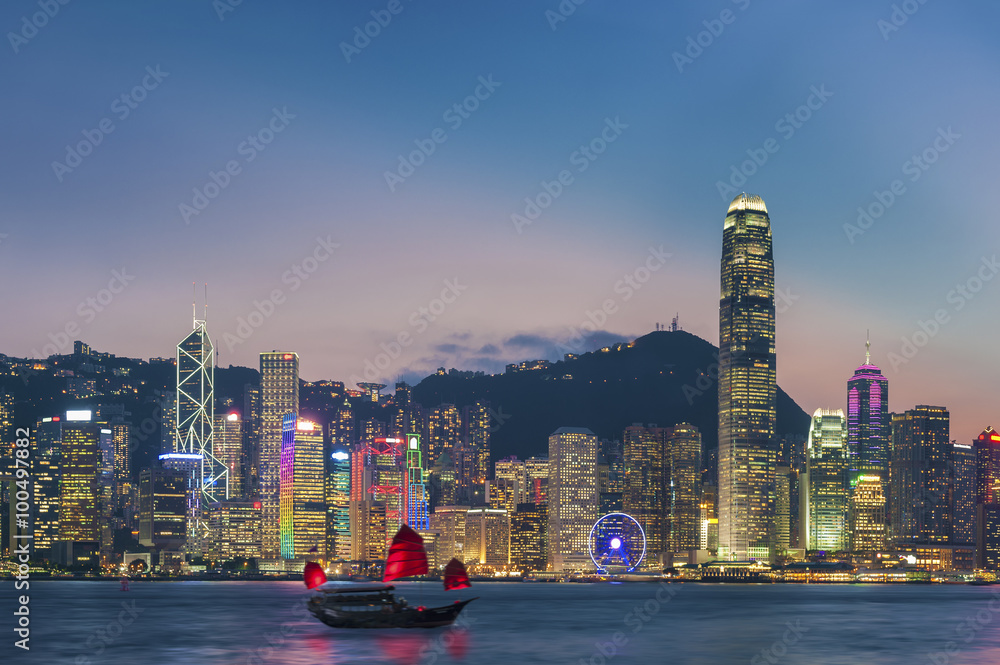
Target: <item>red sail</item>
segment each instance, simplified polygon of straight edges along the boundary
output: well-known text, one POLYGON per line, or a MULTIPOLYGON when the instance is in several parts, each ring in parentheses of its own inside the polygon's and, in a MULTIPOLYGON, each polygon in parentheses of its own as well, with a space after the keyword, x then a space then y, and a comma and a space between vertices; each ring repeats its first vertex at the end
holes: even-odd
POLYGON ((386 562, 383 580, 384 584, 398 578, 423 575, 428 574, 428 564, 422 538, 412 529, 404 524, 393 539, 386 562))
POLYGON ((471 584, 468 577, 466 569, 461 561, 453 557, 445 567, 444 589, 447 590, 470 588, 471 584))
POLYGON ((327 578, 323 568, 316 562, 310 561, 306 563, 304 570, 304 582, 308 589, 312 589, 326 582, 327 578))

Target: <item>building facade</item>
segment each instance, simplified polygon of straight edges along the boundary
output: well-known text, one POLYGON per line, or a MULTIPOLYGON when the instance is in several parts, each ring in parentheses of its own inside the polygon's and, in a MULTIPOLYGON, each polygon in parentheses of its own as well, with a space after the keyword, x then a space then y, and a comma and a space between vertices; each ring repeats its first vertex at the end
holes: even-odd
POLYGON ((586 569, 591 566, 588 541, 591 528, 598 518, 597 455, 597 436, 587 428, 561 427, 549 436, 548 532, 549 548, 547 559, 550 569, 556 572, 586 569))
POLYGON ((259 499, 262 504, 262 520, 263 558, 278 558, 280 554, 280 473, 283 417, 289 413, 299 413, 299 361, 298 354, 283 352, 260 353, 261 393, 261 413, 260 446, 255 456, 259 477, 259 499))
POLYGON ((769 559, 773 549, 774 537, 776 442, 776 377, 774 275, 770 220, 763 198, 743 193, 730 204, 724 224, 721 275, 719 363, 718 393, 719 397, 719 553, 721 558, 734 560, 769 559))

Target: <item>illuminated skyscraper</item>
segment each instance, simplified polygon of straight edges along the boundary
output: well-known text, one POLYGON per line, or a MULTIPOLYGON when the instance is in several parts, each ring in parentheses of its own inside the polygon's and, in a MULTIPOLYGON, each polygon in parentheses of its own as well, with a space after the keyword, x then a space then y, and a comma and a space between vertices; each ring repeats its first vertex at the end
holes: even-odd
POLYGON ((243 496, 247 498, 259 497, 259 472, 258 467, 261 436, 261 393, 259 385, 249 383, 244 385, 244 401, 242 426, 243 430, 242 474, 243 496))
POLYGON ((158 467, 143 469, 140 475, 139 486, 139 541, 141 545, 171 551, 179 551, 185 546, 187 539, 187 512, 189 492, 190 474, 183 470, 158 467))
POLYGON ((719 398, 719 536, 720 558, 737 560, 768 559, 772 553, 774 540, 776 441, 776 378, 774 276, 770 220, 765 203, 760 197, 743 193, 730 204, 724 224, 721 270, 720 325, 718 394, 719 398))
POLYGON ((700 432, 697 427, 686 423, 681 423, 670 428, 665 450, 665 461, 669 469, 669 482, 668 486, 670 511, 668 521, 669 551, 674 552, 697 549, 700 529, 700 508, 702 445, 700 432))
POLYGON ((806 452, 807 468, 804 477, 805 492, 803 496, 808 508, 801 514, 807 525, 802 531, 808 535, 808 550, 842 551, 848 549, 848 494, 849 490, 846 419, 842 410, 829 410, 817 409, 813 416, 806 452))
POLYGON ((490 461, 490 401, 478 400, 474 404, 464 407, 462 423, 465 431, 464 438, 467 445, 471 447, 473 462, 470 470, 471 484, 481 486, 489 479, 490 461))
POLYGON ((159 460, 163 468, 182 473, 185 479, 186 524, 183 548, 186 554, 193 556, 203 556, 205 547, 213 537, 208 528, 208 524, 204 517, 203 510, 205 506, 201 489, 203 458, 200 453, 166 453, 159 456, 159 460))
POLYGON ((428 531, 429 527, 428 498, 425 483, 425 475, 422 462, 420 434, 410 433, 405 436, 405 450, 407 481, 406 504, 406 524, 418 532, 428 531))
POLYGON ((597 455, 597 436, 587 428, 561 427, 549 436, 548 532, 549 536, 547 560, 553 571, 585 570, 591 565, 588 540, 591 528, 598 518, 597 455))
POLYGON ((665 458, 667 430, 653 426, 632 425, 626 428, 623 435, 623 446, 624 484, 622 500, 623 511, 637 520, 645 533, 647 542, 646 550, 649 561, 655 561, 666 551, 668 538, 668 519, 670 511, 668 488, 670 470, 667 465, 669 459, 665 458))
POLYGON ((244 495, 243 471, 242 466, 244 437, 243 432, 243 422, 236 412, 227 414, 220 414, 215 417, 214 448, 215 456, 227 469, 229 495, 233 498, 244 495))
POLYGON ((464 555, 466 564, 474 565, 478 564, 494 567, 504 566, 509 563, 510 551, 510 517, 505 509, 481 508, 473 508, 468 511, 465 524, 465 536, 464 555))
POLYGON ((918 544, 968 544, 970 530, 962 523, 969 521, 968 506, 959 501, 957 494, 963 492, 969 497, 975 493, 971 472, 974 467, 971 445, 956 446, 949 439, 950 425, 949 412, 945 407, 918 405, 913 409, 892 416, 893 436, 891 467, 891 523, 893 542, 897 547, 918 544))
POLYGON ((545 571, 547 563, 547 504, 524 503, 517 505, 517 511, 511 516, 510 551, 511 562, 514 569, 524 572, 545 571))
POLYGON ((528 486, 528 491, 527 491, 529 502, 536 503, 547 503, 547 492, 549 473, 549 462, 547 458, 541 457, 532 457, 525 460, 525 467, 528 486))
POLYGON ((345 399, 344 403, 338 410, 336 419, 332 424, 331 440, 334 445, 349 447, 355 443, 355 427, 354 412, 351 404, 349 400, 345 399))
POLYGON ((32 431, 34 454, 31 459, 31 476, 34 486, 33 504, 34 511, 33 520, 34 550, 37 557, 47 558, 49 549, 59 541, 59 519, 61 498, 60 489, 61 472, 62 420, 59 416, 42 418, 32 431))
POLYGON ((102 461, 100 445, 102 425, 91 421, 91 411, 69 411, 62 427, 62 472, 59 541, 100 542, 100 530, 98 521, 100 494, 99 474, 102 461))
POLYGON ((447 562, 452 556, 464 561, 465 527, 469 506, 463 505, 442 505, 436 507, 435 511, 430 517, 431 530, 439 534, 436 545, 439 561, 447 562))
POLYGON ((280 519, 281 555, 283 559, 293 559, 307 556, 312 548, 317 548, 320 558, 324 558, 326 550, 326 515, 324 477, 324 447, 322 427, 314 422, 297 418, 296 413, 288 413, 283 419, 283 435, 280 465, 280 519))
MULTIPOLYGON (((176 381, 176 444, 173 452, 202 455, 203 461, 199 483, 202 495, 199 499, 199 506, 228 498, 227 469, 214 455, 214 366, 215 360, 214 347, 207 333, 206 321, 194 318, 193 329, 177 346, 176 381)), ((201 530, 208 529, 199 511, 197 529, 201 530)))
POLYGON ((1000 434, 989 425, 973 442, 976 459, 976 482, 975 493, 976 515, 976 568, 995 570, 1000 569, 1000 434))
POLYGON ((508 489, 500 491, 505 495, 504 507, 511 513, 515 513, 517 504, 528 502, 528 484, 527 469, 524 461, 520 460, 515 455, 497 461, 495 464, 494 481, 491 485, 491 500, 494 485, 499 489, 502 483, 508 489))
POLYGON ((462 425, 459 411, 454 404, 441 404, 433 409, 429 416, 427 451, 428 451, 428 464, 435 464, 442 453, 447 452, 454 458, 453 450, 461 443, 461 433, 462 425))
POLYGON ((208 555, 217 560, 225 561, 239 558, 248 559, 259 558, 261 549, 261 502, 231 500, 212 504, 208 508, 210 530, 214 536, 208 555))
POLYGON ((882 550, 887 547, 886 530, 886 498, 884 492, 884 482, 879 474, 867 475, 863 473, 851 479, 853 484, 850 495, 850 506, 849 510, 850 520, 851 549, 856 552, 870 552, 882 550))
POLYGON ((262 504, 262 554, 264 558, 277 558, 281 554, 279 532, 280 515, 279 502, 280 480, 280 461, 282 441, 282 420, 285 414, 299 412, 299 359, 296 353, 272 352, 260 354, 261 392, 261 431, 260 446, 256 455, 259 478, 259 498, 262 504))
POLYGON ((331 454, 327 461, 326 492, 327 520, 327 546, 328 558, 335 559, 349 560, 351 555, 350 495, 351 473, 350 456, 346 447, 341 445, 335 445, 331 454))
POLYGON ((852 475, 857 475, 859 471, 867 475, 879 475, 886 485, 888 480, 888 468, 891 433, 891 423, 888 410, 888 381, 877 366, 870 362, 870 343, 866 343, 866 362, 858 368, 848 383, 847 446, 849 468, 852 475))

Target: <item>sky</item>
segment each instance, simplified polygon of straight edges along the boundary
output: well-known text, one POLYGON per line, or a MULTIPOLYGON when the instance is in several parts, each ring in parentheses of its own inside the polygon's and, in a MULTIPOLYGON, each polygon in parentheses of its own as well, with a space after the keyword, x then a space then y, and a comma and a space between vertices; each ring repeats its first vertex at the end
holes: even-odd
POLYGON ((772 220, 776 280, 778 382, 806 410, 846 407, 846 382, 862 359, 868 329, 873 357, 890 379, 890 409, 933 403, 951 408, 953 438, 966 442, 995 419, 1000 355, 993 333, 1000 290, 995 195, 1000 138, 1000 45, 993 28, 1000 16, 996 3, 730 1, 674 3, 579 0, 489 3, 386 1, 268 3, 230 0, 70 3, 11 0, 0 9, 4 157, 0 162, 0 297, 6 308, 0 351, 14 357, 66 352, 75 338, 120 356, 168 358, 191 327, 192 283, 208 286, 208 325, 222 364, 257 366, 260 351, 296 350, 305 380, 415 379, 441 366, 500 372, 506 363, 635 338, 678 315, 681 328, 717 344, 722 223, 730 200, 744 190, 764 197, 772 220))

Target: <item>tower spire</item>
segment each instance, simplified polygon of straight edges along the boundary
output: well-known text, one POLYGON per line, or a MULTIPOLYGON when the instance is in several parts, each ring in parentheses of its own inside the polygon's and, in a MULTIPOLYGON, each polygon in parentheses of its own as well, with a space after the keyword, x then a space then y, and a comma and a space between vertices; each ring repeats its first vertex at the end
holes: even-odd
POLYGON ((866 330, 866 357, 865 364, 870 366, 870 330, 866 330))
POLYGON ((197 328, 196 302, 196 282, 192 281, 192 329, 197 328))

